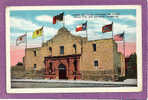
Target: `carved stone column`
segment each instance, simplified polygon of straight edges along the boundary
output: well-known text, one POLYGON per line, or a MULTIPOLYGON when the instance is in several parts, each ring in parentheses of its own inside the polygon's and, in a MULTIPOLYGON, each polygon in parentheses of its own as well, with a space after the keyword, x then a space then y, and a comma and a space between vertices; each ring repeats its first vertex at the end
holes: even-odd
POLYGON ((48 71, 49 63, 48 65, 48 60, 46 60, 45 63, 45 74, 48 75, 49 74, 48 71))
POLYGON ((74 68, 74 63, 73 65, 74 60, 75 59, 71 58, 69 60, 69 79, 74 79, 74 74, 73 76, 74 68))
POLYGON ((80 74, 80 59, 77 58, 76 62, 77 60, 77 74, 80 74))

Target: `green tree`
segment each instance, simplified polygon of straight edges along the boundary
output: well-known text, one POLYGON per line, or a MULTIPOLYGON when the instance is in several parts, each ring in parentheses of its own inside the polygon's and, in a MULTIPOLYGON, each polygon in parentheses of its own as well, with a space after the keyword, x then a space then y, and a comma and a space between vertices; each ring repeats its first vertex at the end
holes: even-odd
POLYGON ((130 55, 129 59, 127 63, 128 63, 127 66, 128 64, 127 71, 127 77, 130 78, 137 78, 137 57, 135 52, 134 54, 130 55))
POLYGON ((19 66, 23 66, 23 63, 21 62, 19 62, 15 65, 19 66))

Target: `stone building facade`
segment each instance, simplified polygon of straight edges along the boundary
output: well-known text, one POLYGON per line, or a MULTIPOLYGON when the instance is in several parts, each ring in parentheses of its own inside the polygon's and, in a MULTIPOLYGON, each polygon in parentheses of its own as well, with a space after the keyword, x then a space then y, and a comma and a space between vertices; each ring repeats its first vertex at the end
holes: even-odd
POLYGON ((25 51, 24 63, 26 71, 33 70, 44 70, 45 72, 45 76, 43 77, 50 79, 56 79, 83 80, 110 80, 115 81, 118 77, 122 77, 125 76, 125 65, 124 56, 120 53, 117 50, 117 45, 113 39, 105 39, 88 41, 87 38, 78 36, 72 35, 70 31, 68 31, 65 27, 61 27, 63 28, 59 29, 57 35, 56 35, 45 43, 43 43, 41 47, 37 48, 27 48, 25 51))

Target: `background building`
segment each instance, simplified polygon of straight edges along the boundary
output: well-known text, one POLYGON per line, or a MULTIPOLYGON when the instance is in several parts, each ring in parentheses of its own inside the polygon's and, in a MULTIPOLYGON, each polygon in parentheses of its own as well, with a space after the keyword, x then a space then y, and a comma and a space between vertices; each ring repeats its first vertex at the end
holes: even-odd
POLYGON ((117 45, 112 39, 105 39, 88 41, 87 38, 72 35, 65 27, 61 27, 63 28, 59 29, 58 34, 53 37, 53 38, 42 44, 42 47, 36 48, 27 48, 25 51, 24 63, 26 72, 27 71, 34 70, 45 70, 45 78, 54 79, 68 79, 75 80, 79 79, 84 80, 110 80, 114 81, 118 79, 118 77, 122 77, 125 76, 125 60, 123 55, 117 51, 117 45))

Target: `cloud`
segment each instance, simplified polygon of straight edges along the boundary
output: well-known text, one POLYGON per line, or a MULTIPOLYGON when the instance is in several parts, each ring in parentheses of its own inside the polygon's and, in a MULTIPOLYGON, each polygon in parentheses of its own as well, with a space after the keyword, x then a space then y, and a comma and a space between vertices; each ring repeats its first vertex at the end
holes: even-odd
POLYGON ((113 31, 116 35, 117 34, 121 33, 128 29, 128 25, 117 23, 113 23, 113 31))
POLYGON ((137 32, 136 31, 136 27, 131 27, 128 25, 118 23, 114 23, 114 27, 113 32, 114 30, 114 35, 117 34, 119 34, 123 32, 125 33, 125 40, 128 42, 136 42, 136 38, 137 32))
POLYGON ((136 17, 131 15, 120 15, 119 17, 120 19, 129 20, 136 20, 136 17))
MULTIPOLYGON (((87 21, 91 21, 97 24, 101 24, 102 26, 102 22, 104 24, 108 24, 112 22, 104 18, 99 17, 95 18, 92 17, 91 19, 89 16, 84 17, 86 18, 82 17, 75 17, 71 15, 67 14, 69 15, 65 15, 64 18, 64 20, 63 21, 65 25, 72 25, 78 22, 83 21, 83 22, 87 20, 87 21)), ((40 15, 42 16, 38 16, 35 18, 37 21, 46 22, 51 22, 52 24, 53 18, 52 20, 52 16, 44 15, 40 15)))
POLYGON ((87 21, 88 25, 87 23, 88 29, 89 30, 100 31, 101 33, 102 28, 101 30, 102 26, 113 23, 107 19, 103 18, 91 18, 87 17, 84 19, 85 18, 81 18, 78 20, 82 20, 84 21, 82 22, 87 21))
POLYGON ((40 15, 42 16, 38 16, 35 18, 37 21, 46 22, 51 22, 52 24, 53 18, 51 16, 45 15, 40 15))
POLYGON ((44 34, 45 40, 49 40, 50 39, 54 36, 56 35, 58 30, 54 28, 50 27, 44 27, 44 34))
MULTIPOLYGON (((43 31, 43 37, 39 37, 35 39, 32 39, 33 32, 27 32, 27 37, 28 47, 40 47, 41 45, 42 39, 44 39, 44 42, 48 40, 49 40, 56 35, 58 30, 54 28, 50 27, 44 27, 43 29, 44 33, 43 31)), ((21 32, 19 33, 11 33, 11 45, 15 45, 16 43, 17 36, 18 37, 22 35, 26 33, 21 32)), ((25 45, 25 43, 24 43, 20 45, 20 47, 24 47, 25 45)))
POLYGON ((69 15, 67 15, 65 16, 64 17, 65 22, 63 22, 67 25, 71 25, 78 22, 90 21, 96 24, 101 24, 102 26, 102 22, 104 24, 108 24, 112 22, 104 18, 99 17, 95 18, 87 16, 85 17, 76 17, 69 15))
POLYGON ((12 39, 14 39, 15 37, 15 39, 20 36, 26 34, 27 34, 28 39, 29 38, 32 38, 33 32, 29 32, 25 33, 24 32, 20 32, 18 33, 12 33, 10 34, 12 39))
POLYGON ((103 18, 95 18, 93 22, 99 25, 103 25, 110 24, 113 23, 107 19, 103 18))
POLYGON ((117 23, 114 23, 113 25, 114 29, 113 30, 115 34, 118 34, 124 32, 128 34, 131 34, 136 35, 136 27, 130 27, 129 25, 117 23))
MULTIPOLYGON (((63 19, 65 25, 71 25, 75 23, 77 21, 81 19, 76 18, 72 17, 74 16, 69 15, 65 15, 64 17, 64 21, 63 19)), ((37 21, 44 22, 48 22, 52 23, 53 19, 52 16, 44 15, 40 15, 42 16, 38 16, 35 18, 37 21)))
POLYGON ((10 26, 15 29, 23 30, 27 31, 25 30, 30 31, 32 31, 40 27, 38 26, 31 21, 25 19, 13 17, 11 17, 10 20, 10 26))
MULTIPOLYGON (((88 21, 88 29, 87 31, 89 40, 94 40, 98 39, 111 38, 112 36, 111 32, 110 32, 103 34, 102 31, 102 27, 105 25, 110 24, 113 22, 109 20, 108 19, 99 17, 95 18, 88 18, 90 17, 82 18, 75 18, 75 17, 70 15, 66 15, 64 18, 65 22, 65 27, 68 28, 69 32, 70 30, 72 34, 77 35, 84 37, 86 37, 86 33, 85 31, 75 32, 75 28, 77 24, 82 23, 86 20, 88 21)), ((22 19, 14 18, 15 17, 11 18, 12 23, 13 23, 12 26, 16 28, 22 29, 22 28, 27 30, 31 30, 33 32, 28 32, 28 37, 30 40, 28 42, 33 40, 34 41, 29 43, 32 44, 36 43, 41 42, 40 39, 42 38, 38 38, 34 40, 32 39, 32 35, 34 30, 37 29, 38 26, 34 24, 30 21, 24 20, 26 19, 22 19), (16 20, 16 23, 13 22, 15 22, 16 20), (21 24, 22 23, 24 24, 21 24)), ((114 35, 117 34, 124 32, 128 35, 126 35, 127 39, 129 36, 130 33, 132 37, 130 41, 135 41, 135 39, 134 35, 136 35, 136 27, 132 27, 127 24, 115 23, 114 21, 113 26, 113 31, 114 35)), ((46 27, 48 26, 44 27, 44 41, 50 40, 53 37, 57 34, 58 29, 53 27, 46 27)), ((46 15, 36 16, 36 20, 44 22, 49 21, 47 22, 52 22, 52 17, 46 15)), ((11 36, 12 37, 15 39, 19 36, 25 33, 12 33, 11 36)))
MULTIPOLYGON (((57 32, 58 30, 54 28, 50 27, 44 27, 43 30, 44 31, 43 34, 45 37, 52 37, 57 34, 57 32)), ((13 33, 9 34, 11 35, 11 38, 16 38, 20 36, 26 34, 22 32, 18 32, 20 33, 13 33)), ((27 36, 28 38, 32 38, 33 32, 27 32, 27 36)))
POLYGON ((12 33, 10 34, 12 38, 15 38, 24 34, 25 33, 12 33))
MULTIPOLYGON (((75 23, 81 20, 87 20, 88 22, 88 35, 89 33, 90 37, 94 37, 94 39, 98 37, 92 36, 97 34, 95 33, 99 34, 97 33, 102 33, 102 27, 105 25, 107 25, 112 23, 112 21, 105 18, 97 17, 96 18, 92 17, 88 17, 82 18, 84 17, 80 18, 75 18, 71 16, 69 16, 71 20, 69 23, 75 23), (92 34, 93 33, 95 34, 92 34)), ((135 35, 136 33, 136 27, 132 27, 127 24, 115 23, 114 21, 113 26, 113 30, 114 34, 118 34, 124 32, 128 32, 126 33, 131 34, 135 35)), ((135 17, 131 15, 120 15, 122 16, 121 18, 131 19, 132 20, 136 20, 136 17, 135 17)), ((84 36, 83 33, 85 32, 80 33, 82 32, 78 32, 77 34, 77 32, 73 31, 74 33, 74 34, 78 35, 78 33, 81 35, 84 36)), ((106 37, 108 37, 107 34, 106 37)))
POLYGON ((70 15, 66 15, 65 17, 64 15, 64 23, 67 25, 71 25, 77 22, 78 21, 82 20, 78 18, 76 18, 70 15))
MULTIPOLYGON (((88 24, 88 29, 87 31, 88 35, 88 39, 91 40, 101 39, 112 38, 112 32, 104 33, 102 33, 102 27, 105 25, 111 24, 111 21, 110 21, 106 19, 98 18, 94 21, 93 19, 93 21, 89 21, 88 24)), ((114 35, 117 34, 121 34, 119 33, 125 32, 126 34, 126 38, 129 37, 130 34, 132 38, 130 39, 132 40, 129 40, 125 39, 128 41, 133 41, 134 43, 135 39, 134 37, 136 34, 136 27, 130 27, 129 25, 125 24, 117 23, 113 23, 113 31, 114 35)), ((86 33, 85 31, 79 32, 75 32, 73 29, 72 33, 75 35, 79 35, 85 37, 86 37, 86 33)))

